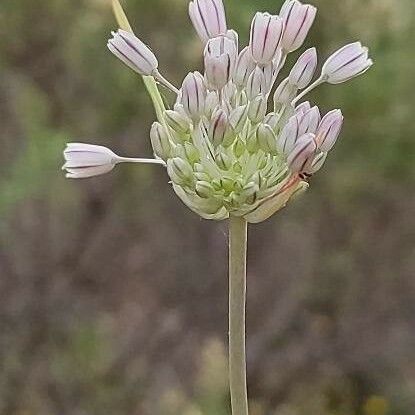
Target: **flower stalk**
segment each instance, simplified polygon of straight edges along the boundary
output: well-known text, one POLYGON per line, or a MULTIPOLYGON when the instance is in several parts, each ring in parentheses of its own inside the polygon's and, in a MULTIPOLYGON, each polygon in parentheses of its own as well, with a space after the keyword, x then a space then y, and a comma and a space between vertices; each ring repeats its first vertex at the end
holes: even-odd
POLYGON ((232 412, 233 415, 248 415, 247 383, 246 378, 245 326, 246 286, 246 264, 247 242, 247 222, 243 217, 230 216, 229 221, 229 373, 230 389, 232 412))

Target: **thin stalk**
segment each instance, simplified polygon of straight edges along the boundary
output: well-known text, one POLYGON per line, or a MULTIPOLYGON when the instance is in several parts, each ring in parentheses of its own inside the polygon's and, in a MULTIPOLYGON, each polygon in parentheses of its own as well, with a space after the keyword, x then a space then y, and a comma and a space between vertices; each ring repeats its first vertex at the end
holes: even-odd
POLYGON ((306 95, 318 86, 325 82, 325 78, 322 76, 320 76, 320 77, 305 89, 295 98, 294 99, 291 104, 293 106, 295 106, 296 103, 306 95))
POLYGON ((154 164, 158 164, 163 165, 167 164, 162 160, 161 159, 147 158, 135 158, 123 157, 119 157, 117 160, 118 163, 122 163, 124 162, 131 163, 135 163, 154 164))
POLYGON ((248 407, 246 373, 245 330, 246 281, 246 263, 247 241, 247 221, 243 218, 230 216, 229 223, 229 373, 230 389, 232 412, 233 415, 248 415, 248 407))

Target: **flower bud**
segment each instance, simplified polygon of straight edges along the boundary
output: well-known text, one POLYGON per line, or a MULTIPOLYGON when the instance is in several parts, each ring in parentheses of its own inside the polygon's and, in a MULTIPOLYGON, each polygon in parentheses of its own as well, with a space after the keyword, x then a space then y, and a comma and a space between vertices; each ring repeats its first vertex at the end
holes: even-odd
POLYGON ((211 91, 207 93, 207 94, 205 102, 205 114, 207 118, 211 117, 215 109, 218 105, 219 103, 219 99, 218 95, 215 91, 211 91))
POLYGON ((168 134, 165 128, 158 122, 153 122, 150 132, 150 138, 154 153, 158 157, 166 161, 171 155, 171 146, 168 134))
POLYGON ((326 114, 321 121, 318 128, 316 135, 316 139, 318 146, 321 151, 326 152, 330 151, 336 142, 341 130, 344 119, 341 110, 333 110, 326 114))
POLYGON ((307 165, 307 164, 314 155, 315 151, 317 150, 317 146, 315 140, 315 135, 311 133, 307 133, 298 139, 294 148, 288 156, 287 159, 287 163, 292 172, 296 172, 301 173, 307 165))
POLYGON ((237 49, 234 41, 225 36, 220 36, 209 40, 205 48, 204 56, 205 66, 205 75, 210 89, 221 90, 229 81, 232 75, 234 68, 237 55, 237 49))
POLYGON ((323 66, 322 71, 322 76, 325 81, 332 84, 338 84, 346 81, 366 72, 373 64, 372 60, 368 58, 368 48, 362 46, 360 42, 356 42, 344 46, 329 57, 323 66))
POLYGON ((288 53, 296 50, 301 47, 314 21, 317 9, 313 6, 307 4, 303 4, 297 0, 291 0, 284 3, 283 7, 281 8, 280 15, 284 22, 285 28, 281 43, 282 48, 288 53))
POLYGON ((278 146, 281 152, 287 156, 290 154, 294 147, 298 137, 299 126, 299 122, 297 116, 292 116, 284 127, 278 139, 278 146))
POLYGON ((261 95, 258 95, 257 97, 252 100, 249 104, 248 109, 248 117, 252 123, 256 124, 263 120, 266 114, 267 108, 267 98, 261 95))
POLYGON ((298 105, 295 109, 295 113, 298 114, 303 114, 308 111, 311 107, 309 100, 304 102, 298 105))
POLYGON ((257 64, 263 65, 271 62, 274 58, 277 52, 283 32, 283 21, 279 16, 275 16, 265 13, 258 12, 253 19, 251 26, 250 39, 250 46, 252 57, 257 64))
POLYGON ((237 59, 235 71, 233 76, 233 80, 236 85, 240 88, 247 86, 248 79, 251 74, 254 70, 256 65, 252 57, 249 47, 247 45, 240 53, 237 59))
POLYGON ((136 72, 144 76, 152 75, 154 71, 158 68, 158 62, 155 56, 148 46, 147 46, 133 34, 124 30, 120 29, 118 31, 112 33, 113 38, 108 41, 107 45, 110 51, 128 66, 136 72))
POLYGON ((301 55, 292 69, 289 75, 289 80, 290 84, 295 85, 299 89, 303 89, 308 86, 312 79, 316 69, 317 65, 317 53, 315 48, 311 48, 306 51, 301 55))
POLYGON ((247 120, 248 112, 248 107, 247 105, 243 105, 238 107, 231 111, 229 118, 229 121, 232 128, 235 134, 237 134, 241 132, 247 120))
POLYGON ((167 171, 169 176, 175 184, 182 185, 186 184, 193 179, 193 170, 190 164, 187 160, 177 157, 167 160, 167 171))
POLYGON ((316 105, 299 117, 299 127, 298 136, 301 136, 307 133, 311 133, 315 134, 320 123, 321 119, 319 108, 316 105))
POLYGON ((228 117, 226 113, 223 109, 218 109, 213 115, 209 127, 208 134, 209 138, 214 145, 217 146, 222 143, 226 135, 229 134, 229 126, 228 117))
POLYGON ((214 188, 212 186, 209 182, 203 181, 197 181, 195 186, 195 190, 197 195, 203 198, 208 198, 212 196, 215 192, 214 188))
POLYGON ((189 16, 197 33, 203 42, 206 43, 209 39, 217 36, 226 34, 227 28, 225 12, 222 0, 195 0, 190 2, 189 7, 189 16))
POLYGON ((187 114, 194 120, 198 120, 203 114, 205 110, 205 104, 207 91, 204 82, 203 76, 198 72, 194 72, 188 74, 185 78, 182 85, 181 92, 181 102, 187 114))
POLYGON ((275 153, 277 150, 277 142, 276 137, 274 133, 269 125, 261 124, 260 124, 257 130, 257 136, 259 145, 261 149, 268 153, 275 153))
POLYGON ((277 126, 280 118, 275 112, 270 112, 272 113, 267 114, 265 118, 264 119, 264 124, 266 124, 270 126, 273 130, 276 129, 277 126))
POLYGON ((326 152, 319 152, 314 158, 311 163, 310 168, 307 169, 306 173, 312 175, 314 174, 322 168, 327 157, 328 153, 326 152))
POLYGON ((79 143, 68 143, 66 148, 64 151, 65 165, 61 168, 67 171, 66 178, 86 178, 104 174, 112 170, 119 160, 119 157, 109 149, 102 146, 79 143))
POLYGON ((164 113, 164 117, 166 122, 169 126, 171 128, 176 132, 179 134, 188 134, 190 131, 190 121, 187 116, 184 115, 174 110, 166 110, 164 113))
POLYGON ((298 90, 296 86, 289 84, 289 78, 285 78, 279 85, 276 89, 274 95, 274 105, 275 111, 279 110, 282 106, 287 104, 291 102, 295 97, 298 90))
POLYGON ((257 66, 251 74, 248 79, 246 91, 248 99, 252 99, 261 94, 265 94, 266 86, 266 82, 263 71, 257 66))

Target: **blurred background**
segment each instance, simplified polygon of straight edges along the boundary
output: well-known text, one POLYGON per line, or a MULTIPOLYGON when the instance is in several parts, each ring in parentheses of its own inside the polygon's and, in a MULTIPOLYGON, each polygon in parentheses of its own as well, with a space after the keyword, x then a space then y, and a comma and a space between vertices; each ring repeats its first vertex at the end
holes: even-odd
MULTIPOLYGON (((108 0, 0 0, 0 260, 0 413, 6 415, 229 415, 227 376, 227 224, 202 220, 186 208, 172 192, 165 171, 157 166, 121 166, 109 175, 83 181, 66 181, 61 170, 64 142, 76 140, 105 145, 126 156, 150 156, 149 128, 155 116, 141 79, 110 54, 105 46, 111 30, 116 28, 108 0)), ((247 324, 248 374, 251 415, 414 415, 415 400, 415 141, 413 135, 415 127, 415 3, 411 0, 313 0, 320 12, 305 46, 317 45, 321 59, 344 44, 357 39, 370 46, 376 64, 365 76, 339 86, 324 85, 309 97, 325 112, 339 106, 347 117, 342 137, 322 171, 312 181, 311 189, 299 200, 264 223, 250 227, 247 324)), ((123 2, 136 33, 156 50, 163 71, 178 85, 188 70, 201 68, 201 47, 187 16, 187 0, 127 0, 123 2)), ((225 0, 230 26, 240 31, 241 43, 246 45, 250 20, 257 9, 277 13, 283 0, 225 0)))

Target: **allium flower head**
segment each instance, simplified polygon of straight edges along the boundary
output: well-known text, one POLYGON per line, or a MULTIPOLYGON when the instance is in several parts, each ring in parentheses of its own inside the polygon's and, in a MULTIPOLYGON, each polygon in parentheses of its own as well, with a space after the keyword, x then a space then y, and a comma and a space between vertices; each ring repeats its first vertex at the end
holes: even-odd
MULTIPOLYGON (((341 83, 366 71, 372 64, 367 49, 358 42, 345 46, 328 58, 319 77, 312 81, 317 65, 317 51, 313 47, 302 53, 286 79, 278 80, 280 71, 286 60, 287 54, 301 48, 316 16, 316 8, 296 0, 286 0, 279 16, 261 12, 254 15, 251 26, 249 44, 239 49, 237 32, 228 29, 222 0, 194 0, 189 3, 190 18, 203 44, 204 70, 188 72, 178 90, 159 73, 157 59, 150 48, 129 32, 120 29, 107 44, 112 52, 135 71, 145 76, 145 82, 156 108, 157 120, 151 127, 150 136, 156 163, 164 164, 175 192, 189 208, 204 218, 222 220, 232 215, 243 217, 248 221, 254 223, 263 221, 285 205, 293 195, 307 188, 310 177, 320 169, 338 137, 343 123, 343 116, 340 110, 333 110, 321 115, 319 107, 301 99, 312 89, 325 82, 333 84, 341 83), (168 87, 176 96, 168 109, 161 98, 155 80, 168 87), (271 91, 275 91, 271 100, 271 91)), ((75 155, 71 144, 65 152, 69 177, 84 177, 104 173, 112 169, 117 162, 129 160, 117 156, 107 149, 90 156, 87 147, 81 147, 82 153, 75 155)))

